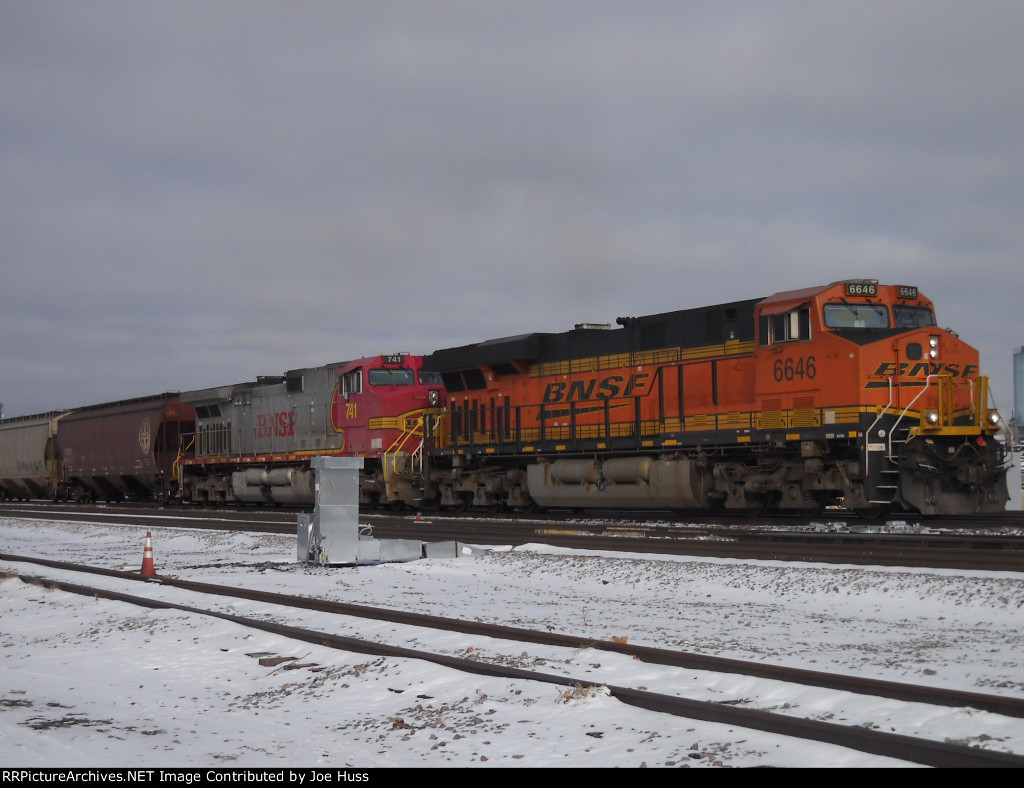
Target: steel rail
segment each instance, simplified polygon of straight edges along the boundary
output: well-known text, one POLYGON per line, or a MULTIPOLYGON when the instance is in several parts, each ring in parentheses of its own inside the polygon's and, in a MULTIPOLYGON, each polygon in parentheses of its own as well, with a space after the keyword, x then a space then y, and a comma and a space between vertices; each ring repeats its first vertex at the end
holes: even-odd
POLYGON ((0 553, 0 560, 30 563, 62 570, 85 572, 135 581, 154 582, 184 590, 336 614, 515 641, 570 648, 589 648, 626 655, 644 662, 688 669, 743 675, 904 701, 970 708, 1024 719, 1024 698, 1018 698, 914 685, 897 682, 767 664, 590 638, 574 635, 527 629, 377 607, 226 586, 161 576, 145 577, 139 574, 45 559, 0 553))
POLYGON ((858 727, 782 716, 763 711, 742 709, 595 682, 589 679, 575 679, 378 643, 280 624, 76 584, 18 575, 22 580, 49 589, 124 602, 153 609, 173 610, 212 617, 308 643, 368 655, 425 661, 467 673, 507 679, 535 681, 561 686, 606 687, 611 695, 624 703, 657 712, 758 730, 770 733, 826 743, 872 754, 939 768, 1024 768, 1024 756, 974 748, 958 744, 943 743, 858 727))

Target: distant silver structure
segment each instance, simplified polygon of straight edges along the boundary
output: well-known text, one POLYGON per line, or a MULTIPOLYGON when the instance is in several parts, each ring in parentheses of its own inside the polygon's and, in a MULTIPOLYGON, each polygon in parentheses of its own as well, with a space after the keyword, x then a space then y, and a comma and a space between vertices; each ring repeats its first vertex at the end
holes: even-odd
POLYGON ((1024 458, 1024 346, 1014 352, 1013 367, 1013 387, 1014 391, 1013 410, 1010 421, 1011 460, 1017 471, 1008 473, 1008 487, 1010 487, 1010 502, 1007 508, 1017 510, 1024 509, 1024 468, 1021 463, 1024 458), (1019 481, 1021 486, 1020 492, 1012 488, 1019 481))
POLYGON ((1014 392, 1013 411, 1010 423, 1011 427, 1013 447, 1019 450, 1024 444, 1024 347, 1020 347, 1014 354, 1013 363, 1013 386, 1014 392))

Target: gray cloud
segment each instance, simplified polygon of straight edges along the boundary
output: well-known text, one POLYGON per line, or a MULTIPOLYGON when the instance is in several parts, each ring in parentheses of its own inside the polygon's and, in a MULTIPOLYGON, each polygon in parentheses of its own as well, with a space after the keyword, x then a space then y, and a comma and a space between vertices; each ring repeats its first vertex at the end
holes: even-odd
POLYGON ((1024 343, 1015 322, 1021 292, 1024 190, 1023 6, 1014 2, 779 2, 775 3, 451 2, 94 2, 83 4, 14 0, 0 10, 0 251, 4 269, 0 306, 0 398, 8 415, 228 382, 378 352, 420 352, 491 337, 756 296, 854 276, 915 284, 936 300, 940 320, 979 348, 1001 407, 1010 410, 1013 350, 1024 343))

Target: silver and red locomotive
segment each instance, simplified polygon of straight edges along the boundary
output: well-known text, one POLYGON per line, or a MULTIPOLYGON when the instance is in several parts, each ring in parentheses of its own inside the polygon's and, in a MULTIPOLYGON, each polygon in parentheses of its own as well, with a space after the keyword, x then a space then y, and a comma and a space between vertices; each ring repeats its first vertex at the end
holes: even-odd
POLYGON ((180 463, 180 497, 183 502, 313 504, 316 479, 309 463, 316 456, 363 457, 361 504, 366 505, 418 504, 423 498, 422 452, 424 416, 442 414, 445 402, 439 374, 422 370, 422 357, 395 353, 291 371, 282 376, 262 377, 255 381, 184 393, 181 400, 196 410, 195 438, 184 445, 180 463))

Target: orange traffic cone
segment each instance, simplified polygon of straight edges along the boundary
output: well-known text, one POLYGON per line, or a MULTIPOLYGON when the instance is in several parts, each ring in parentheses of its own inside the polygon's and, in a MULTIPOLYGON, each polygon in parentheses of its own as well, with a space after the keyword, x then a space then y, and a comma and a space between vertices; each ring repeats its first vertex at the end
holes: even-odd
POLYGON ((141 575, 146 576, 156 576, 153 555, 151 532, 147 532, 147 534, 141 571, 141 575))

